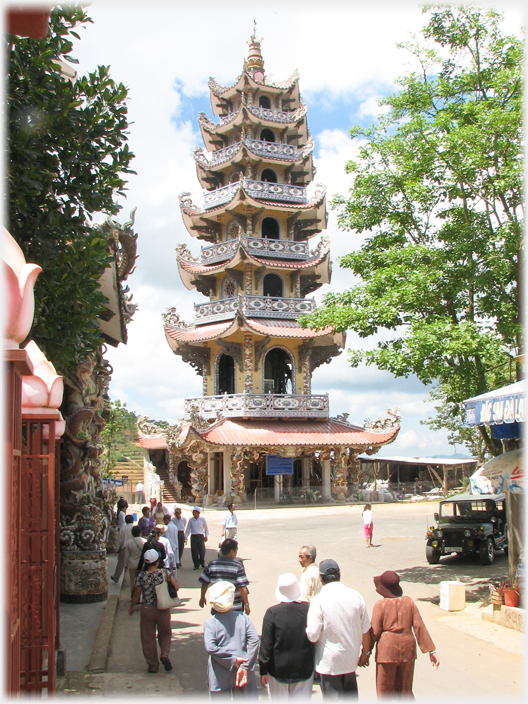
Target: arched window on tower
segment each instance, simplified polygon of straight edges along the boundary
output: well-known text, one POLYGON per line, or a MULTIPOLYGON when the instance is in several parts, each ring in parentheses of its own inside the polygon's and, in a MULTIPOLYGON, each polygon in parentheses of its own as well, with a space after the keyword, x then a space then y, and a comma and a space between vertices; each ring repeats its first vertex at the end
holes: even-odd
POLYGON ((221 299, 229 298, 233 298, 237 296, 238 290, 238 286, 236 280, 230 276, 226 276, 222 281, 221 290, 221 299))
POLYGON ((233 357, 225 353, 221 355, 218 366, 218 394, 235 394, 235 363, 233 357))
POLYGON ((289 394, 293 393, 293 359, 286 351, 280 348, 272 348, 266 355, 264 365, 264 393, 289 394))
POLYGON ((261 176, 261 181, 273 183, 277 183, 278 179, 276 174, 273 170, 268 168, 263 170, 261 176))
POLYGON ((280 239, 280 229, 278 221, 275 218, 267 217, 262 220, 261 232, 262 238, 276 240, 280 239))
POLYGON ((226 229, 226 240, 237 239, 242 232, 242 228, 240 224, 235 221, 228 222, 226 229))
POLYGON ((261 131, 260 136, 260 140, 262 141, 271 142, 275 142, 275 136, 272 130, 271 130, 267 128, 261 131))
POLYGON ((263 282, 263 296, 267 296, 275 298, 279 298, 283 297, 283 284, 282 279, 277 275, 272 273, 265 276, 263 282))
POLYGON ((259 98, 259 107, 267 109, 271 109, 271 101, 269 97, 265 95, 261 95, 259 98))

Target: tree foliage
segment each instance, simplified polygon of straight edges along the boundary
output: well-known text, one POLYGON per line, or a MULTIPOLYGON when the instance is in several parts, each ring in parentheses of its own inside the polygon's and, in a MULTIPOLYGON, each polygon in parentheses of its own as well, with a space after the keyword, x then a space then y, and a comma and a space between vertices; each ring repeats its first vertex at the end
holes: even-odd
POLYGON ((463 6, 430 6, 423 11, 430 14, 422 39, 404 45, 418 68, 398 80, 400 91, 381 101, 388 111, 368 128, 355 127, 349 132, 358 145, 357 158, 347 164, 346 171, 354 176, 348 197, 335 197, 339 227, 362 236, 361 247, 340 259, 341 266, 349 269, 359 282, 343 293, 327 294, 319 311, 300 322, 316 329, 331 324, 338 330, 353 329, 361 338, 382 337, 374 350, 356 350, 349 356, 353 367, 364 361, 399 376, 414 374, 425 384, 436 383, 436 399, 451 405, 511 381, 509 377, 511 358, 522 349, 522 330, 519 303, 520 256, 523 227, 523 154, 521 121, 523 100, 523 52, 521 40, 500 33, 500 14, 463 6))
POLYGON ((114 198, 125 190, 124 174, 135 173, 128 167, 133 156, 127 145, 127 89, 110 78, 108 67, 101 66, 94 72, 71 81, 61 74, 60 61, 78 62, 70 56, 74 38, 79 38, 75 28, 91 21, 80 6, 62 6, 52 10, 48 35, 42 40, 7 35, 8 69, 7 95, 8 111, 8 142, 9 230, 23 250, 27 260, 39 264, 43 269, 35 288, 36 307, 32 336, 61 373, 70 371, 102 342, 97 320, 107 301, 98 288, 98 280, 109 260, 107 235, 91 227, 92 216, 97 213, 116 214, 120 208, 114 198))
POLYGON ((109 474, 113 468, 115 464, 112 454, 114 441, 128 431, 132 433, 136 431, 137 416, 126 408, 126 403, 121 404, 120 400, 111 402, 107 420, 104 427, 101 432, 101 438, 105 446, 105 452, 103 460, 103 474, 109 474))

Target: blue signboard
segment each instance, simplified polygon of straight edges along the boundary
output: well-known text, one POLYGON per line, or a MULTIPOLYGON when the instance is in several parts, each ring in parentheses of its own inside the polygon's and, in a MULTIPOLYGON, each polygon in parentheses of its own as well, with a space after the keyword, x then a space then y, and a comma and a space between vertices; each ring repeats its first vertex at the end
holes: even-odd
POLYGON ((122 480, 115 479, 111 478, 103 478, 103 484, 107 486, 109 486, 113 485, 114 487, 118 487, 122 488, 124 483, 122 480))
POLYGON ((524 396, 522 393, 514 393, 495 396, 476 398, 465 402, 466 407, 465 426, 468 427, 484 424, 489 425, 497 425, 519 423, 525 423, 524 396))
POLYGON ((266 458, 266 475, 293 475, 293 458, 284 457, 275 455, 268 455, 266 458))

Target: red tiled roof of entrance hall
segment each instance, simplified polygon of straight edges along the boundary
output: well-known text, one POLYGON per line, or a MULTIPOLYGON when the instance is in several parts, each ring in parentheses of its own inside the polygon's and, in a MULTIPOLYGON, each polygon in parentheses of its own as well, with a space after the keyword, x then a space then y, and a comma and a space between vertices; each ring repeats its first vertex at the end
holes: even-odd
POLYGON ((299 421, 293 420, 241 419, 224 419, 209 430, 200 432, 201 436, 210 443, 217 445, 268 446, 336 446, 357 447, 361 448, 391 443, 396 437, 400 426, 383 431, 374 431, 355 426, 351 426, 333 419, 319 419, 299 421))

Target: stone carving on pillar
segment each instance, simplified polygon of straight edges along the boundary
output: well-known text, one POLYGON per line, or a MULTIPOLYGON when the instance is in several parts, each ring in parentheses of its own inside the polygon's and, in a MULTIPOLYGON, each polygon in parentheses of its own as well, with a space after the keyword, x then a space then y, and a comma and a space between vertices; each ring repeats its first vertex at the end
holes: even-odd
POLYGON ((356 484, 359 482, 360 476, 360 464, 358 460, 359 453, 349 449, 348 454, 348 476, 349 482, 356 484))
POLYGON ((311 378, 310 359, 308 355, 303 362, 303 392, 306 396, 311 394, 311 378))
POLYGON ((245 334, 244 337, 244 393, 252 393, 252 359, 253 349, 252 334, 245 334))
POLYGON ((231 460, 232 464, 231 469, 231 491, 235 496, 235 502, 240 503, 247 503, 247 498, 245 490, 245 482, 244 467, 246 459, 244 449, 240 448, 236 448, 231 455, 231 460))
POLYGON ((252 295, 252 264, 246 264, 244 273, 245 277, 244 291, 246 296, 252 295))
POLYGON ((334 452, 332 464, 334 477, 332 489, 337 501, 344 501, 345 500, 348 487, 348 454, 346 448, 339 447, 334 449, 334 452))
POLYGON ((80 603, 107 599, 108 581, 106 562, 106 548, 112 545, 115 538, 112 507, 116 499, 115 492, 104 492, 101 474, 101 457, 104 447, 100 435, 108 413, 108 400, 107 391, 112 369, 103 356, 106 349, 103 345, 78 366, 74 374, 65 376, 64 414, 66 419, 66 427, 61 453, 60 498, 61 503, 60 532, 61 558, 61 577, 60 586, 61 600, 80 603))
POLYGON ((204 444, 196 442, 191 445, 186 451, 186 455, 189 455, 188 463, 191 470, 191 476, 192 492, 195 498, 196 503, 203 503, 204 497, 208 492, 208 472, 207 463, 208 455, 207 450, 204 444))

